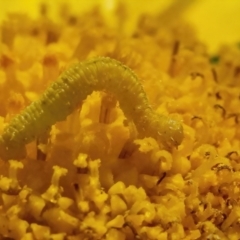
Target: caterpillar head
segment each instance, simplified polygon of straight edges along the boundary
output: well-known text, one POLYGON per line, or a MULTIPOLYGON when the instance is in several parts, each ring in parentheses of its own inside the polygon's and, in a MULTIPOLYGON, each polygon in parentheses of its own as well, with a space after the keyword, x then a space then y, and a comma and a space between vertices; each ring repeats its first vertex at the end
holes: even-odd
POLYGON ((158 129, 156 138, 162 142, 164 146, 169 147, 175 147, 179 146, 182 142, 183 138, 184 137, 182 124, 178 121, 168 117, 162 116, 158 119, 157 128, 158 129))

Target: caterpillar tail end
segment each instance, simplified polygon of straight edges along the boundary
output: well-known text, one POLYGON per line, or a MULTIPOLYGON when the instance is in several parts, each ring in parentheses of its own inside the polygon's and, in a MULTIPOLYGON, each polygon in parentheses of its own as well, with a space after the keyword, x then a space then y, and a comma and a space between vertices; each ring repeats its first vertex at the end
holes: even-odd
POLYGON ((25 146, 19 146, 9 147, 9 145, 5 143, 5 142, 1 136, 0 139, 0 159, 4 160, 4 161, 13 159, 14 160, 20 160, 25 158, 26 156, 26 150, 25 146))

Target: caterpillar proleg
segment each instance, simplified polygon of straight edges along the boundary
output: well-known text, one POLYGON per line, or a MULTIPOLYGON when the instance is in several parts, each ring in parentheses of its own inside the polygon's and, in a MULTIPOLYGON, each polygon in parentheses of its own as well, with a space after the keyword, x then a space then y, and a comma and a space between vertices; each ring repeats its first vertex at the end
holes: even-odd
POLYGON ((74 65, 62 73, 56 81, 52 83, 50 87, 44 92, 40 99, 32 103, 21 113, 14 118, 4 130, 0 139, 0 157, 3 159, 22 159, 25 155, 25 145, 38 137, 55 123, 63 120, 76 109, 79 104, 83 100, 94 91, 99 91, 103 90, 109 92, 115 96, 119 102, 121 108, 127 118, 133 121, 141 137, 152 137, 160 141, 165 145, 176 146, 182 142, 183 136, 183 129, 181 124, 175 120, 163 115, 156 114, 150 106, 145 92, 138 78, 132 70, 118 61, 107 57, 99 57, 81 62, 74 65))

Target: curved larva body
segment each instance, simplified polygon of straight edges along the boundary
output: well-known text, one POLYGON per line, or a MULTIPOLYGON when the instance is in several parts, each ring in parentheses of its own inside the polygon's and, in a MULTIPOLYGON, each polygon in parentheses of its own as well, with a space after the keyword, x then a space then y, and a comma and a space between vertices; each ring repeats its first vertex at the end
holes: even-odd
POLYGON ((3 159, 16 158, 22 158, 25 153, 25 145, 33 140, 58 121, 64 120, 79 104, 83 100, 94 91, 105 90, 114 94, 118 100, 123 111, 127 118, 133 120, 141 136, 151 136, 167 144, 176 145, 180 144, 183 138, 183 131, 180 123, 165 116, 155 114, 149 105, 148 100, 141 84, 133 71, 119 62, 113 59, 104 57, 97 57, 97 58, 79 63, 65 71, 44 93, 40 99, 30 105, 21 113, 15 117, 5 129, 0 139, 0 155, 3 159))

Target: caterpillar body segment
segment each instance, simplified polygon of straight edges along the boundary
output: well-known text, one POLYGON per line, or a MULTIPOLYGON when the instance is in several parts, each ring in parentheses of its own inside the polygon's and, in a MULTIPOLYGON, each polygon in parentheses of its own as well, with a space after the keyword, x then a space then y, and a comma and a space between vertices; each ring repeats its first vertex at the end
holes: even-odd
POLYGON ((0 140, 0 157, 3 159, 12 159, 10 158, 20 159, 24 157, 25 153, 25 145, 35 139, 57 122, 63 120, 79 106, 79 103, 85 99, 85 98, 94 91, 107 91, 115 95, 126 117, 134 122, 140 136, 149 136, 154 138, 169 146, 176 146, 180 144, 183 138, 183 132, 182 125, 177 121, 163 115, 156 114, 150 106, 145 92, 139 80, 132 70, 118 61, 107 57, 99 57, 79 63, 71 67, 61 74, 59 78, 47 89, 39 99, 31 104, 21 113, 14 118, 4 130, 0 140))

